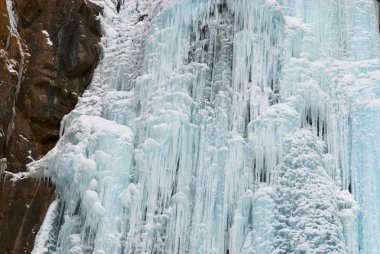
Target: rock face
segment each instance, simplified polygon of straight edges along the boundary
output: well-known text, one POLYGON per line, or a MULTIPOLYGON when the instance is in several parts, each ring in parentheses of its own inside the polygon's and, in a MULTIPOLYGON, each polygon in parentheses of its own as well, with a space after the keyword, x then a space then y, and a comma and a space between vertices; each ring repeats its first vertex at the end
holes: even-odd
POLYGON ((101 7, 86 0, 67 1, 57 0, 2 0, 0 4, 0 174, 0 253, 29 253, 33 247, 33 243, 48 207, 54 197, 54 188, 48 182, 29 179, 21 179, 15 182, 11 180, 14 173, 25 171, 25 164, 46 154, 55 144, 59 137, 59 128, 62 117, 73 109, 78 99, 90 82, 100 54, 99 42, 101 34, 98 16, 102 11, 101 7))

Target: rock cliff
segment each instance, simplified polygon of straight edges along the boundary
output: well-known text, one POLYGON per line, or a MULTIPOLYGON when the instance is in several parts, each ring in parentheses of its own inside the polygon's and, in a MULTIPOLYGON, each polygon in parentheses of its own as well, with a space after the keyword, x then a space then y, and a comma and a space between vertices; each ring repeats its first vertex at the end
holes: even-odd
POLYGON ((58 140, 61 118, 71 110, 90 82, 100 54, 99 40, 101 36, 100 23, 97 18, 103 9, 87 0, 66 1, 56 0, 1 0, 0 5, 0 174, 0 253, 29 253, 32 249, 35 236, 41 224, 47 209, 54 196, 54 188, 49 182, 26 179, 12 180, 15 173, 25 171, 25 165, 33 159, 38 159, 48 152, 58 140))

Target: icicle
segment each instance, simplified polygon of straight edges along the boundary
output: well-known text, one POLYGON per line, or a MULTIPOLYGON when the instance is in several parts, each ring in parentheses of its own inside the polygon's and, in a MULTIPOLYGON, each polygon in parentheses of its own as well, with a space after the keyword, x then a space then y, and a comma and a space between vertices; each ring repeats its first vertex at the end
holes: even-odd
MULTIPOLYGON (((92 84, 79 101, 77 107, 63 120, 59 144, 45 157, 29 164, 29 176, 52 178, 62 204, 61 221, 53 236, 57 253, 243 253, 318 253, 373 253, 380 249, 377 238, 380 234, 380 193, 378 189, 379 128, 380 64, 378 57, 378 34, 376 9, 372 0, 289 0, 176 0, 158 1, 142 0, 114 1, 106 0, 102 20, 104 56, 96 70, 92 84)), ((46 238, 40 238, 38 246, 46 246, 46 238)))
POLYGON ((1 177, 7 168, 7 159, 5 158, 1 158, 0 161, 0 175, 1 177))
POLYGON ((56 249, 56 239, 55 238, 58 231, 59 223, 60 223, 59 218, 61 206, 60 208, 60 201, 61 200, 57 199, 51 203, 47 212, 43 223, 36 237, 32 254, 42 254, 54 252, 56 249))

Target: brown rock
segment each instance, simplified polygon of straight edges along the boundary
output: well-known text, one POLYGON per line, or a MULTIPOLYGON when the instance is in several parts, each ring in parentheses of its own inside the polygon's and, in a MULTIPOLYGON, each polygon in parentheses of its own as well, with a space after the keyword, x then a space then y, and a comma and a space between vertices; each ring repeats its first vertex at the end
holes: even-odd
MULTIPOLYGON (((18 34, 12 34, 9 30, 9 19, 5 1, 0 1, 0 158, 7 158, 7 172, 18 172, 25 171, 25 166, 30 160, 28 156, 38 159, 48 152, 55 144, 59 137, 59 128, 62 117, 71 111, 77 102, 77 95, 81 95, 90 82, 100 54, 99 40, 101 35, 99 21, 95 18, 102 11, 100 7, 85 0, 68 1, 54 0, 13 0, 14 11, 18 18, 18 34)), ((54 188, 45 180, 25 179, 12 183, 10 174, 2 174, 0 184, 0 254, 7 253, 28 253, 32 250, 35 237, 43 220, 47 209, 54 198, 54 188)))

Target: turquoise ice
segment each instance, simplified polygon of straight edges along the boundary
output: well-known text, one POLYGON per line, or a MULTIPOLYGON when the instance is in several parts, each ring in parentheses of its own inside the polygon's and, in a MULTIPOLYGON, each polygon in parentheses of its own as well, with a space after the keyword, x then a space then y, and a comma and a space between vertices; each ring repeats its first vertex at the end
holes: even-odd
POLYGON ((92 83, 71 113, 62 122, 61 137, 56 147, 43 158, 28 165, 30 177, 50 178, 56 186, 57 199, 51 205, 36 240, 34 253, 95 253, 99 254, 122 253, 240 253, 244 254, 287 253, 323 253, 380 254, 380 71, 378 6, 375 0, 124 0, 118 13, 115 0, 92 0, 105 8, 101 18, 103 57, 96 69, 92 83))

